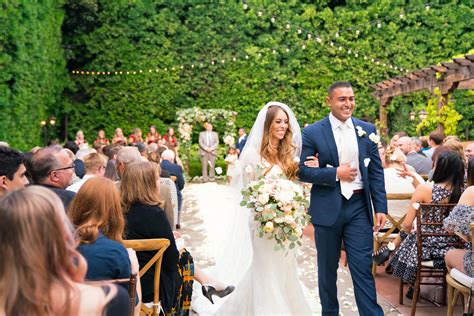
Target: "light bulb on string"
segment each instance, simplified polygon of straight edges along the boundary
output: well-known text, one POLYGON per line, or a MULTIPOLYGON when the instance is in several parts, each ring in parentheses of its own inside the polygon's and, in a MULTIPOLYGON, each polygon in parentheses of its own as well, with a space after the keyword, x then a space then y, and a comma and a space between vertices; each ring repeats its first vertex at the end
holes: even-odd
POLYGON ((237 60, 236 57, 234 57, 231 59, 235 62, 237 60))
POLYGON ((258 53, 258 54, 259 59, 262 55, 261 53, 258 53))
POLYGON ((290 50, 291 49, 287 48, 284 50, 288 53, 290 50))
POLYGON ((358 53, 354 53, 354 56, 357 58, 358 57, 358 53))
POLYGON ((402 19, 404 18, 404 14, 400 14, 399 16, 401 20, 402 19))
POLYGON ((322 42, 322 39, 319 37, 317 37, 316 40, 319 44, 320 43, 322 42))
POLYGON ((426 11, 429 11, 430 10, 430 6, 428 5, 426 5, 425 8, 426 11))
POLYGON ((222 64, 225 64, 225 60, 223 58, 221 61, 222 64))
POLYGON ((258 11, 257 15, 260 17, 262 17, 263 13, 260 11, 258 11))
POLYGON ((243 9, 246 10, 248 9, 248 7, 247 3, 244 3, 243 5, 243 9))
POLYGON ((308 33, 307 38, 310 39, 312 38, 312 34, 310 33, 308 33))
POLYGON ((249 59, 249 56, 247 55, 245 55, 245 59, 249 59))
POLYGON ((124 73, 121 71, 118 73, 121 75, 124 73))
POLYGON ((351 54, 351 50, 349 49, 347 53, 350 55, 351 54))
POLYGON ((274 23, 275 23, 276 19, 275 21, 275 17, 272 16, 271 18, 271 22, 274 23))
POLYGON ((274 48, 272 51, 273 54, 276 54, 276 50, 274 48))
POLYGON ((302 34, 302 30, 300 29, 298 29, 297 32, 298 34, 302 34))
POLYGON ((304 43, 302 46, 303 51, 305 48, 306 50, 306 45, 304 43))
POLYGON ((377 24, 377 28, 381 28, 381 23, 379 21, 377 24))
POLYGON ((360 31, 358 30, 356 30, 356 35, 359 35, 360 33, 360 31))
POLYGON ((334 45, 334 44, 331 40, 330 45, 332 48, 334 45))
POLYGON ((288 22, 286 25, 286 29, 290 29, 291 27, 291 26, 288 22))
POLYGON ((336 37, 339 37, 339 33, 337 31, 335 34, 336 37))

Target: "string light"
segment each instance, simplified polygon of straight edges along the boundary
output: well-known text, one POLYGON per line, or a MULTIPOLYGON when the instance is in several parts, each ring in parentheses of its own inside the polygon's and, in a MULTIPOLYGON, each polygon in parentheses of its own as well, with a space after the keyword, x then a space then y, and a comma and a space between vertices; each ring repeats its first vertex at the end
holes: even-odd
MULTIPOLYGON (((95 71, 73 70, 71 74, 78 75, 116 75, 126 73, 127 75, 131 74, 143 73, 143 70, 135 71, 137 70, 122 72, 124 71, 95 71)), ((405 69, 391 64, 383 63, 376 58, 371 58, 372 63, 403 72, 407 70, 405 69)), ((361 31, 357 28, 353 27, 345 30, 341 30, 335 33, 336 38, 340 38, 340 33, 344 31, 355 31, 355 35, 360 35, 361 31)), ((311 32, 298 28, 296 33, 300 34, 307 33, 307 39, 310 40, 314 37, 311 32)), ((359 57, 358 53, 352 52, 351 48, 346 48, 349 55, 353 53, 355 57, 359 57)), ((381 28, 382 24, 379 19, 368 23, 378 22, 376 24, 377 28, 381 28)), ((426 11, 431 10, 431 4, 427 2, 424 7, 426 11)), ((323 38, 317 36, 315 40, 319 43, 323 43, 323 38)), ((260 18, 265 14, 261 10, 256 13, 260 18)), ((244 1, 243 8, 245 10, 249 9, 248 4, 244 1)), ((272 16, 271 20, 273 24, 277 21, 277 17, 272 16)), ((291 23, 286 23, 285 28, 289 30, 291 27, 291 23)), ((406 14, 400 13, 398 18, 404 19, 406 14)), ((302 44, 300 49, 305 49, 308 47, 304 44, 302 44)), ((343 45, 336 48, 340 51, 344 49, 343 45)), ((285 52, 289 53, 290 47, 285 48, 285 52)), ((273 49, 272 53, 277 55, 277 50, 273 49)), ((330 46, 334 47, 334 42, 330 41, 330 46)), ((225 65, 225 59, 221 59, 221 63, 225 65)), ((408 10, 404 9, 407 12, 415 10, 415 8, 408 10)), ((364 60, 368 60, 368 56, 363 56, 364 60)), ((236 61, 237 57, 232 57, 232 61, 236 61)), ((214 65, 216 61, 212 60, 210 64, 214 65)), ((153 69, 149 69, 147 73, 152 73, 153 69)), ((248 60, 249 56, 245 54, 245 59, 248 60)), ((258 57, 262 57, 262 53, 258 53, 258 57)), ((200 67, 204 67, 204 63, 200 63, 200 67)), ((172 67, 172 71, 176 71, 176 67, 172 67)), ((184 69, 184 64, 178 67, 184 69)), ((189 67, 195 68, 194 63, 189 67)), ((168 71, 168 69, 164 67, 164 72, 168 71)), ((158 73, 159 69, 154 70, 158 73)))

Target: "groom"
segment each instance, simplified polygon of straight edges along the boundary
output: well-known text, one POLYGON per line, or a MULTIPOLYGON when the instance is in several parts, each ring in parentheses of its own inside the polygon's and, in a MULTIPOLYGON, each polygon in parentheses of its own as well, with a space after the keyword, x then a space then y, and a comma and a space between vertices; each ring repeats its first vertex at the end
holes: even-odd
POLYGON ((319 290, 323 315, 339 315, 339 306, 337 296, 337 273, 342 241, 345 248, 354 285, 356 301, 360 315, 374 316, 383 315, 383 311, 377 303, 375 284, 371 271, 373 243, 373 231, 377 231, 384 226, 386 220, 385 215, 387 211, 386 193, 384 187, 384 174, 378 152, 376 131, 373 125, 352 117, 355 106, 355 99, 351 84, 347 82, 336 82, 329 87, 326 99, 331 111, 328 117, 304 128, 302 136, 303 140, 299 176, 302 181, 312 183, 310 210, 315 231, 317 254, 319 290), (317 154, 319 161, 319 168, 309 168, 304 165, 304 160, 317 154), (375 219, 373 216, 372 203, 375 210, 375 219))

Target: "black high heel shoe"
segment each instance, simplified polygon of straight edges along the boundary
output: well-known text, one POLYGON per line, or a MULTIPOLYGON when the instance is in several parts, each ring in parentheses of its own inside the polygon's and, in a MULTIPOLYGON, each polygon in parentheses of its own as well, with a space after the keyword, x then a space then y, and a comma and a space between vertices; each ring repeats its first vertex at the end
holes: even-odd
POLYGON ((235 287, 231 285, 228 286, 224 289, 219 291, 214 288, 213 286, 208 285, 204 286, 203 284, 202 288, 202 292, 205 297, 210 300, 211 303, 214 304, 212 297, 214 295, 218 296, 218 297, 222 298, 228 295, 234 291, 235 287))

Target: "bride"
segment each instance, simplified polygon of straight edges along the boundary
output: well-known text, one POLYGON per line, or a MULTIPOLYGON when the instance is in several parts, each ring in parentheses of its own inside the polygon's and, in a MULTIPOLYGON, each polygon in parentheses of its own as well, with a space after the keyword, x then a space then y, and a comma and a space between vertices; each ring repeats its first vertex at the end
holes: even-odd
MULTIPOLYGON (((310 315, 316 312, 312 310, 305 296, 302 283, 299 281, 294 248, 288 252, 274 250, 274 240, 258 237, 255 232, 255 225, 249 209, 238 206, 242 198, 240 191, 245 184, 259 176, 295 180, 298 169, 297 159, 301 151, 301 133, 299 125, 292 111, 287 105, 277 102, 269 102, 259 113, 237 164, 232 186, 234 191, 227 196, 227 201, 222 200, 218 222, 221 227, 220 238, 220 246, 214 245, 216 265, 213 272, 226 281, 237 285, 235 291, 225 300, 215 301, 210 293, 204 291, 203 295, 216 305, 206 310, 198 307, 200 301, 193 298, 193 308, 200 314, 235 315, 310 315)), ((310 159, 305 164, 312 167, 317 167, 317 160, 310 159)), ((219 199, 226 199, 224 195, 219 199)))

